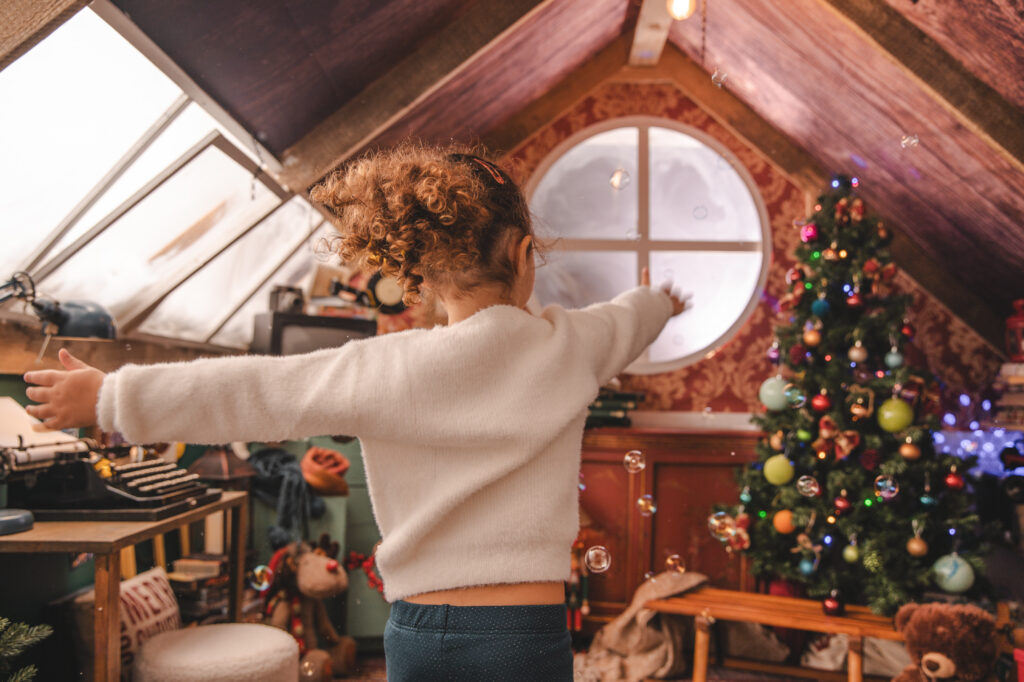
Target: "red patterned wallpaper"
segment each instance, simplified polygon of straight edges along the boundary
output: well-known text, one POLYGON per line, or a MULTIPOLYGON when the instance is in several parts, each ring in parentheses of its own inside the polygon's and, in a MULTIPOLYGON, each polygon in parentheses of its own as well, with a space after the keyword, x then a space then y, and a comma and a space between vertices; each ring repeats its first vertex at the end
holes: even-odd
MULTIPOLYGON (((711 357, 676 371, 657 375, 624 377, 625 388, 647 392, 649 407, 659 410, 701 411, 709 407, 714 411, 745 412, 761 410, 757 397, 758 386, 773 370, 766 357, 776 317, 766 297, 778 298, 784 291, 784 274, 794 261, 790 255, 799 237, 791 222, 805 215, 807 196, 757 152, 745 145, 672 84, 605 82, 554 121, 520 144, 508 157, 509 164, 527 178, 559 143, 590 125, 618 117, 645 115, 668 118, 699 129, 725 145, 745 166, 755 180, 768 211, 773 237, 773 258, 767 284, 767 295, 737 334, 711 357)), ((1000 358, 982 339, 907 276, 900 273, 899 286, 915 296, 909 317, 917 330, 915 342, 918 353, 909 352, 908 360, 924 365, 944 382, 947 397, 963 392, 975 395, 987 388, 998 371, 1000 358)))

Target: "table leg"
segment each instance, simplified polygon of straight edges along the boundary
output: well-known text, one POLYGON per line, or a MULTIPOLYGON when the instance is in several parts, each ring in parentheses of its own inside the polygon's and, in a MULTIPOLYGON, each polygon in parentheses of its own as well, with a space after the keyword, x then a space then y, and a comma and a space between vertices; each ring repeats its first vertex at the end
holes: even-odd
POLYGON ((120 678, 121 656, 119 600, 120 576, 120 552, 116 550, 108 554, 95 554, 95 600, 94 623, 94 682, 118 682, 120 678))
POLYGON ((849 682, 862 682, 863 660, 863 637, 850 635, 848 642, 848 657, 847 661, 848 677, 849 682))
POLYGON ((241 503, 231 508, 231 532, 229 606, 229 617, 232 622, 240 622, 242 615, 242 603, 244 582, 248 513, 247 509, 248 499, 243 499, 241 503))
POLYGON ((708 656, 710 637, 710 630, 713 619, 701 615, 695 616, 695 627, 696 631, 694 653, 694 657, 692 682, 706 682, 707 678, 708 656))

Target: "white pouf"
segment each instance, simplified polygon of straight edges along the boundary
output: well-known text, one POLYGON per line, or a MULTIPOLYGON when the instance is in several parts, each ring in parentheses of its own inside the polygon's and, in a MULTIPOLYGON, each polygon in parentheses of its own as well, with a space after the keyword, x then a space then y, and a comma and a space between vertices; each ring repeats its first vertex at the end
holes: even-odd
POLYGON ((209 625, 164 632, 144 642, 133 666, 133 681, 140 682, 297 682, 299 674, 299 649, 296 640, 283 630, 265 625, 242 623, 226 623, 209 625))

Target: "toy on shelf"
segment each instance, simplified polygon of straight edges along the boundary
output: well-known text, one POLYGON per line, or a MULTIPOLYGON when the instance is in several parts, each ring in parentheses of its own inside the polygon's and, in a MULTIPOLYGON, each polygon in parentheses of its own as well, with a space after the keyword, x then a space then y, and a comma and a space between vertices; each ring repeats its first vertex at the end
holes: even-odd
POLYGON ((986 611, 971 605, 936 603, 923 604, 909 603, 900 608, 895 618, 896 627, 903 633, 912 662, 893 682, 925 682, 933 680, 958 680, 967 682, 993 679, 992 674, 997 655, 995 618, 986 611))

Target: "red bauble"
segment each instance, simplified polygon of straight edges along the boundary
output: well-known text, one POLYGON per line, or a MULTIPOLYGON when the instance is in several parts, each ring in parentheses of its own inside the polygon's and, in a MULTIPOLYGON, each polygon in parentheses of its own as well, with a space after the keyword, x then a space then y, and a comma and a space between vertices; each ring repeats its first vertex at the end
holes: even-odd
POLYGON ((915 328, 911 323, 907 322, 901 328, 901 334, 908 339, 912 339, 915 333, 915 328))
POLYGON ((875 449, 868 449, 863 452, 860 457, 860 462, 863 468, 868 471, 873 471, 878 466, 880 458, 878 451, 875 449))
POLYGON ((789 350, 789 357, 790 365, 797 366, 801 365, 805 360, 806 348, 799 344, 792 345, 789 350))
POLYGON ((849 307, 854 308, 858 308, 863 305, 863 301, 859 294, 855 292, 846 298, 846 302, 849 307))
POLYGON ((851 510, 853 506, 852 502, 846 496, 839 496, 835 498, 834 503, 836 513, 840 515, 851 510))
POLYGON ((811 400, 811 405, 814 410, 818 412, 825 412, 831 408, 831 401, 826 394, 817 394, 811 400))
POLYGON ((842 616, 845 610, 845 605, 838 591, 839 590, 832 590, 829 596, 822 601, 823 610, 826 615, 835 616, 842 616))
POLYGON ((961 490, 965 487, 965 482, 962 476, 954 472, 950 472, 944 479, 946 487, 952 490, 961 490))

